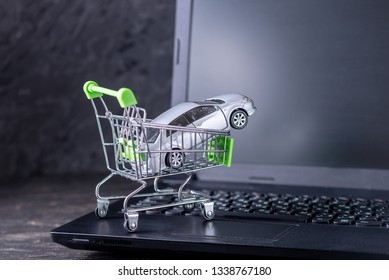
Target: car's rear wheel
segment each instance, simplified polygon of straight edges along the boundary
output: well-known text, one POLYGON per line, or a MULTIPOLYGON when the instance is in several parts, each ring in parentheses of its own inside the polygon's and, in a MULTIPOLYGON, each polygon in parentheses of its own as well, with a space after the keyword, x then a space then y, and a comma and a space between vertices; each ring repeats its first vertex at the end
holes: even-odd
POLYGON ((238 109, 233 112, 230 117, 230 125, 235 129, 242 129, 247 125, 248 121, 248 116, 246 112, 242 110, 238 109))
POLYGON ((166 164, 167 166, 172 168, 177 169, 183 166, 184 162, 184 157, 183 153, 178 150, 167 154, 166 160, 166 164))

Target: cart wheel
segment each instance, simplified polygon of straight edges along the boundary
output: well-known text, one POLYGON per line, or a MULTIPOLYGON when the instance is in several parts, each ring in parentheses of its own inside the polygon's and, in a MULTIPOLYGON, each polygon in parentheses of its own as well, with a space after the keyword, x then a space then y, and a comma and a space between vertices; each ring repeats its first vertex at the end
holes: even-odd
POLYGON ((108 212, 109 205, 109 201, 105 200, 98 200, 97 202, 97 206, 95 210, 95 215, 100 218, 102 218, 106 216, 108 212))
POLYGON ((180 152, 177 150, 176 152, 172 152, 167 154, 167 161, 166 159, 167 166, 171 167, 175 169, 177 169, 183 166, 184 158, 184 156, 182 152, 180 152))
POLYGON ((103 209, 99 209, 97 206, 95 209, 95 214, 98 218, 102 218, 106 217, 107 213, 107 211, 103 209))
POLYGON ((248 120, 248 116, 246 112, 242 110, 238 109, 231 114, 230 119, 230 125, 235 129, 243 129, 247 124, 248 120))
POLYGON ((214 203, 212 202, 206 202, 201 204, 203 218, 206 220, 211 220, 213 219, 215 215, 214 208, 214 203))
POLYGON ((195 204, 193 203, 188 203, 190 204, 185 204, 184 207, 184 211, 185 213, 189 213, 193 211, 195 207, 195 204))
POLYGON ((139 214, 135 212, 128 212, 124 214, 124 222, 123 227, 129 232, 134 232, 137 230, 138 226, 138 220, 139 214))

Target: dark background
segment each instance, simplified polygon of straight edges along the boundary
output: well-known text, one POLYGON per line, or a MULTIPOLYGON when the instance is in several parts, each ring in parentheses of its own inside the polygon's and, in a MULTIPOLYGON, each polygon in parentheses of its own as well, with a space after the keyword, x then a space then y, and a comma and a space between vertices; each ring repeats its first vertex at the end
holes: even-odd
POLYGON ((127 87, 132 89, 136 95, 140 106, 148 109, 148 116, 152 118, 169 108, 172 71, 175 1, 171 0, 100 0, 96 1, 80 0, 0 0, 0 180, 6 179, 27 178, 51 175, 98 173, 105 171, 105 165, 95 119, 90 102, 86 98, 82 90, 85 81, 93 80, 106 87, 116 89, 127 87))

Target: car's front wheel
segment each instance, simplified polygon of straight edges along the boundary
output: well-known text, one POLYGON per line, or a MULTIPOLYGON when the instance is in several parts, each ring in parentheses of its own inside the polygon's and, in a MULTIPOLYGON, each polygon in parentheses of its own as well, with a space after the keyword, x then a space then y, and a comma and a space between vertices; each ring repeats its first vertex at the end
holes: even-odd
POLYGON ((167 154, 166 160, 166 164, 167 166, 172 168, 177 169, 183 166, 184 162, 184 157, 183 153, 178 150, 167 154))
POLYGON ((238 109, 231 114, 230 119, 230 125, 235 129, 242 129, 247 125, 248 121, 248 116, 246 112, 238 109))

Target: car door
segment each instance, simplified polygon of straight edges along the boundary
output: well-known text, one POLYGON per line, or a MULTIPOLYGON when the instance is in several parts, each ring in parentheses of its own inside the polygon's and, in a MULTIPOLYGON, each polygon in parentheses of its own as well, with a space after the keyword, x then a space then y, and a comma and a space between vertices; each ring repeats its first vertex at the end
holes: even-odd
MULTIPOLYGON (((193 125, 201 131, 201 129, 205 129, 222 130, 228 127, 226 119, 223 112, 218 106, 212 105, 199 105, 186 113, 187 117, 193 125)), ((207 142, 211 135, 204 133, 199 132, 198 135, 203 143, 207 142)))
MULTIPOLYGON (((191 149, 194 145, 195 140, 194 137, 194 133, 178 130, 166 130, 166 137, 168 149, 177 149, 175 148, 184 149, 191 149)), ((185 114, 183 114, 174 119, 171 123, 170 121, 169 125, 194 128, 194 125, 190 121, 185 114)))

